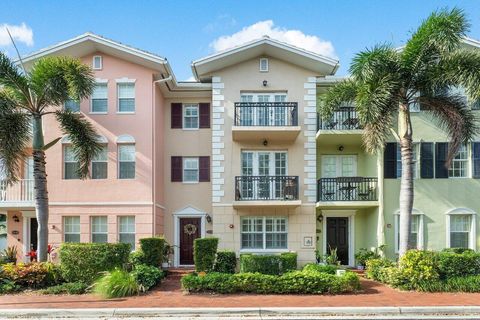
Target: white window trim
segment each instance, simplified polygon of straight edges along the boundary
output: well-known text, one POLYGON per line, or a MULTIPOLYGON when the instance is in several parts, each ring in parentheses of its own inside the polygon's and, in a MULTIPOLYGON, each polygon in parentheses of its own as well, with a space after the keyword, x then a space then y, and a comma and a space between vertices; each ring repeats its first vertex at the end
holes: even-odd
POLYGON ((96 55, 92 57, 92 69, 95 70, 102 70, 103 68, 103 57, 99 55, 96 55), (99 58, 100 63, 100 67, 96 67, 95 64, 95 59, 98 58, 99 58))
POLYGON ((135 216, 136 215, 130 215, 126 214, 128 215, 121 215, 117 217, 117 242, 121 243, 120 242, 120 234, 133 234, 135 239, 134 242, 134 248, 131 250, 133 251, 135 250, 137 242, 136 239, 136 228, 137 220, 135 216), (120 219, 124 217, 133 217, 134 221, 134 231, 132 232, 120 232, 120 219))
POLYGON ((325 168, 324 166, 326 161, 325 160, 329 158, 334 158, 336 162, 336 174, 335 178, 338 177, 342 177, 344 176, 341 170, 342 168, 342 159, 348 157, 353 157, 354 161, 354 171, 352 177, 354 177, 357 175, 358 167, 358 155, 356 154, 325 154, 321 155, 321 169, 322 177, 325 177, 325 168))
POLYGON ((136 81, 136 79, 131 79, 127 77, 124 77, 116 79, 115 80, 117 84, 128 83, 135 83, 136 81))
POLYGON ((135 180, 137 177, 136 171, 137 169, 137 165, 136 156, 137 150, 135 142, 117 142, 117 179, 120 180, 135 180), (133 145, 135 149, 135 160, 133 161, 135 164, 135 173, 134 178, 120 178, 120 163, 123 162, 133 162, 131 161, 124 161, 120 160, 120 147, 126 145, 133 145))
POLYGON ((107 111, 103 112, 101 112, 93 111, 93 100, 94 100, 92 96, 90 96, 90 103, 89 114, 94 114, 101 115, 108 114, 108 79, 104 79, 96 78, 95 81, 96 84, 101 85, 106 85, 107 87, 107 111))
POLYGON ((262 239, 263 249, 259 249, 255 248, 251 249, 247 248, 242 248, 240 250, 241 253, 274 253, 289 252, 289 232, 288 234, 289 226, 289 221, 288 216, 242 216, 240 219, 240 247, 241 247, 242 227, 241 219, 246 218, 253 219, 258 218, 262 218, 262 239), (286 220, 285 228, 285 232, 281 232, 287 234, 287 248, 275 249, 266 249, 266 234, 267 236, 266 227, 266 218, 282 218, 286 220))
MULTIPOLYGON (((412 215, 418 216, 419 218, 418 224, 417 243, 417 249, 422 251, 425 247, 424 242, 424 213, 414 208, 412 210, 412 215)), ((398 209, 394 214, 394 227, 395 237, 394 235, 395 241, 395 253, 398 253, 399 251, 398 243, 399 239, 399 222, 397 222, 399 218, 400 212, 398 209)))
MULTIPOLYGON (((275 153, 285 153, 285 175, 283 176, 288 176, 289 161, 288 160, 288 150, 249 150, 241 150, 240 160, 241 162, 241 157, 243 153, 253 153, 252 162, 253 166, 252 167, 252 176, 258 176, 259 167, 258 164, 258 157, 260 153, 269 153, 269 169, 270 173, 269 176, 275 176, 275 153)), ((240 166, 240 175, 243 170, 242 164, 240 166)))
POLYGON ((477 213, 470 209, 466 208, 456 208, 451 210, 446 213, 446 248, 451 248, 450 237, 450 217, 453 215, 471 215, 471 229, 469 235, 469 248, 476 251, 476 217, 477 213))
POLYGON ((80 216, 63 216, 62 226, 63 230, 63 242, 66 242, 65 239, 66 238, 65 235, 70 234, 74 235, 78 234, 79 236, 79 242, 77 243, 81 243, 81 225, 80 216), (66 222, 65 218, 71 218, 74 217, 78 217, 79 219, 79 231, 78 233, 74 232, 66 232, 65 230, 66 222))
POLYGON ((200 171, 200 168, 199 157, 182 157, 182 182, 185 184, 195 184, 199 183, 200 176, 199 178, 200 171), (185 160, 196 159, 197 161, 197 180, 195 181, 185 181, 185 160))
POLYGON ((93 244, 93 235, 96 234, 104 235, 105 233, 107 236, 107 244, 108 242, 108 216, 101 215, 99 216, 91 216, 90 219, 90 240, 93 244), (93 229, 93 222, 94 218, 98 218, 99 217, 105 217, 107 220, 107 224, 106 222, 107 227, 107 231, 105 232, 94 232, 93 229))
POLYGON ((200 111, 199 104, 197 103, 186 103, 182 104, 182 129, 186 131, 190 131, 199 130, 200 122, 200 111), (197 127, 193 128, 186 128, 185 125, 185 113, 186 107, 191 107, 194 106, 197 108, 197 127))
POLYGON ((269 59, 267 58, 260 58, 259 61, 259 71, 262 72, 268 72, 269 70, 269 59), (266 61, 266 69, 262 69, 262 62, 263 62, 266 61))
POLYGON ((106 143, 104 139, 107 139, 103 136, 99 136, 98 140, 100 140, 97 142, 102 144, 102 148, 106 148, 107 155, 107 159, 105 160, 100 160, 102 161, 92 159, 90 164, 91 168, 91 179, 94 180, 104 180, 108 179, 108 139, 106 143), (93 178, 93 163, 106 163, 107 165, 107 177, 105 178, 93 178))
POLYGON ((466 176, 460 177, 456 177, 450 176, 450 169, 452 166, 455 159, 453 158, 451 162, 450 166, 448 169, 448 179, 465 179, 472 178, 473 176, 473 171, 472 150, 472 144, 468 142, 465 146, 467 154, 466 159, 460 160, 462 161, 466 161, 466 176))
POLYGON ((66 161, 65 157, 66 155, 66 148, 71 148, 72 146, 69 138, 67 135, 62 138, 62 163, 63 171, 62 180, 77 180, 81 178, 77 178, 67 179, 66 176, 66 164, 69 163, 79 163, 78 159, 75 161, 66 161), (64 139, 69 142, 65 142, 63 141, 64 139))
POLYGON ((135 114, 137 106, 136 93, 135 79, 130 79, 132 80, 127 79, 123 78, 125 79, 116 79, 117 95, 117 104, 116 113, 119 114, 135 114), (135 103, 134 104, 134 111, 121 111, 119 110, 120 106, 120 90, 119 85, 121 85, 122 84, 133 84, 134 86, 134 94, 133 98, 135 103))
POLYGON ((355 218, 356 210, 322 210, 321 212, 324 218, 322 224, 322 230, 323 238, 322 236, 323 249, 323 253, 326 254, 327 252, 327 217, 344 217, 348 218, 348 228, 349 232, 348 237, 348 246, 349 266, 353 267, 355 264, 355 260, 354 256, 355 252, 355 218))
MULTIPOLYGON (((174 248, 180 248, 180 218, 201 218, 201 238, 204 238, 206 235, 206 217, 207 213, 192 206, 188 206, 174 213, 173 212, 174 222, 174 248)), ((174 250, 174 266, 179 268, 180 264, 180 257, 179 250, 174 250)))

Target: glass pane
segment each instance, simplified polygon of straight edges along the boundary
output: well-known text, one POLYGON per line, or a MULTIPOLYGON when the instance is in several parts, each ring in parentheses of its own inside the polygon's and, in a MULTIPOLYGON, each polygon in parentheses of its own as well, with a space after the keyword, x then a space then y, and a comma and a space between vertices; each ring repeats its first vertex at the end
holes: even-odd
POLYGON ((129 144, 119 145, 119 160, 122 161, 135 161, 135 145, 129 144))
POLYGON ((198 158, 184 158, 184 168, 187 169, 198 169, 198 158))
POLYGON ((198 169, 185 169, 184 172, 184 182, 197 182, 199 179, 199 173, 198 169))
POLYGON ((66 110, 68 110, 72 112, 79 112, 80 110, 80 104, 79 102, 75 100, 69 99, 64 104, 65 111, 66 110))
POLYGON ((105 216, 100 216, 96 217, 92 217, 92 232, 95 233, 106 233, 107 231, 107 217, 105 216))
POLYGON ((119 236, 119 242, 121 243, 125 243, 129 244, 132 251, 135 249, 135 234, 133 233, 120 233, 119 236))
POLYGON ((135 112, 135 99, 133 98, 120 98, 119 101, 119 112, 135 112))
POLYGON ((118 96, 120 99, 125 98, 130 98, 134 99, 135 97, 135 84, 133 83, 122 83, 117 85, 118 87, 118 96))
POLYGON ((78 173, 79 167, 79 163, 77 162, 66 162, 64 165, 64 179, 79 179, 79 177, 80 177, 78 173))
POLYGON ((471 215, 452 215, 450 218, 450 224, 451 222, 450 230, 453 232, 469 232, 471 228, 471 215))
POLYGON ((92 234, 92 242, 95 243, 107 243, 108 241, 108 235, 106 234, 100 234, 96 233, 98 234, 92 234))
POLYGON ((69 162, 76 162, 77 160, 77 158, 72 147, 70 146, 65 146, 64 149, 64 161, 69 162))
POLYGON ((241 236, 241 245, 243 249, 263 249, 263 234, 261 233, 243 233, 241 236))
POLYGON ((128 232, 133 233, 135 232, 135 217, 133 216, 124 216, 119 218, 119 232, 128 233, 128 232))
POLYGON ((266 236, 266 248, 269 249, 286 249, 287 247, 287 234, 285 233, 267 233, 266 236))
POLYGON ((107 163, 105 162, 92 162, 92 179, 106 179, 107 177, 107 163))
POLYGON ((336 157, 334 156, 323 156, 322 159, 322 165, 323 177, 328 178, 333 178, 337 177, 336 166, 337 162, 336 161, 336 157))
POLYGON ((80 234, 65 234, 64 236, 65 242, 69 242, 78 243, 80 242, 80 234))
POLYGON ((108 156, 108 152, 106 144, 105 146, 102 146, 101 150, 93 157, 93 161, 107 161, 108 156))
POLYGON ((101 112, 103 113, 108 111, 108 100, 106 99, 92 99, 92 112, 101 112))
POLYGON ((135 177, 135 162, 127 162, 123 161, 119 163, 119 179, 134 179, 135 177))
POLYGON ((107 84, 105 83, 103 84, 96 84, 93 90, 92 95, 92 99, 107 99, 108 97, 108 93, 107 84))

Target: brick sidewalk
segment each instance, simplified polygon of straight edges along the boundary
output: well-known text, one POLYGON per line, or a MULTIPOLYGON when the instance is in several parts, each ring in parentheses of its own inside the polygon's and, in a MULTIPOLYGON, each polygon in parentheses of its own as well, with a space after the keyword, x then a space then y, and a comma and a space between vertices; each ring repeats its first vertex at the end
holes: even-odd
POLYGON ((228 295, 196 294, 187 295, 181 292, 178 277, 168 277, 159 287, 144 295, 119 299, 103 300, 91 295, 76 295, 52 296, 33 294, 24 294, 0 296, 0 308, 136 308, 159 307, 343 307, 418 306, 480 306, 480 294, 468 293, 433 293, 403 292, 395 290, 373 281, 367 280, 362 280, 363 292, 358 294, 330 295, 267 295, 245 294, 228 295))

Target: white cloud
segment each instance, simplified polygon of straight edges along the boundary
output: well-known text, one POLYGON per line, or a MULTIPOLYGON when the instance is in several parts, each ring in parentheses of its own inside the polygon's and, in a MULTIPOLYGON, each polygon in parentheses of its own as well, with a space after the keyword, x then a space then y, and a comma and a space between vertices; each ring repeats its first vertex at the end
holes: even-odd
POLYGON ((291 30, 277 26, 274 24, 273 20, 266 20, 264 21, 260 21, 249 26, 245 27, 241 30, 231 35, 227 35, 221 36, 210 43, 210 47, 216 52, 225 50, 262 37, 262 36, 267 35, 272 38, 304 49, 310 51, 329 57, 336 58, 335 50, 332 43, 329 41, 323 40, 316 36, 306 34, 299 30, 291 30))
POLYGON ((24 23, 18 25, 0 24, 0 46, 10 46, 11 42, 10 38, 7 32, 7 27, 10 32, 14 40, 14 41, 22 43, 28 46, 33 46, 34 42, 33 41, 33 30, 24 23))

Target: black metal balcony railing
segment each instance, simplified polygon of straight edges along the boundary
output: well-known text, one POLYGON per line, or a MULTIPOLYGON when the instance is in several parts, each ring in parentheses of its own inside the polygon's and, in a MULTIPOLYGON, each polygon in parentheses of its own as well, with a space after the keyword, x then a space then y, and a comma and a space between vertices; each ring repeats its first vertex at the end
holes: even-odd
POLYGON ((237 102, 235 105, 234 120, 235 126, 298 126, 298 104, 295 102, 267 102, 263 103, 245 102, 237 102))
POLYGON ((342 107, 335 111, 330 119, 324 121, 317 113, 317 130, 349 130, 362 129, 361 125, 360 125, 357 113, 353 107, 342 107))
POLYGON ((317 191, 317 201, 374 201, 378 200, 377 195, 377 183, 378 179, 375 177, 340 177, 336 178, 322 178, 318 180, 317 191))
POLYGON ((235 179, 235 200, 240 201, 276 200, 299 200, 298 176, 237 176, 235 179))

